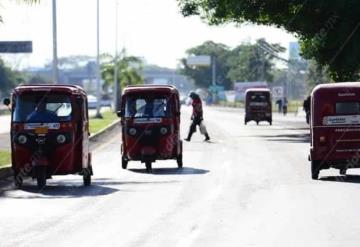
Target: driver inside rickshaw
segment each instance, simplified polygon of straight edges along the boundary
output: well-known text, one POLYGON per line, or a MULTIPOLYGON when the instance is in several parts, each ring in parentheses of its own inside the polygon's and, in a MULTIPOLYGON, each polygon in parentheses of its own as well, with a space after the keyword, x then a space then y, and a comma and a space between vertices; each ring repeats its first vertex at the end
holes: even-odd
POLYGON ((37 105, 33 111, 33 112, 30 113, 26 119, 27 122, 38 123, 54 123, 59 122, 59 118, 58 118, 57 114, 52 111, 47 110, 45 101, 43 100, 41 100, 37 105))

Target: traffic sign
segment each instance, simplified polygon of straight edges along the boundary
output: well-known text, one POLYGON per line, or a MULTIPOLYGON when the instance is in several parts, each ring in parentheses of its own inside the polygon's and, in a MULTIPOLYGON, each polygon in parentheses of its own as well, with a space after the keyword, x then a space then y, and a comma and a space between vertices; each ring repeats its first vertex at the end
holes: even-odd
POLYGON ((192 56, 188 57, 187 61, 187 65, 192 66, 210 66, 211 64, 211 57, 206 55, 203 55, 199 56, 192 56))
POLYGON ((282 98, 284 94, 284 90, 283 87, 279 86, 275 87, 273 87, 272 92, 274 98, 282 98))
POLYGON ((0 41, 0 53, 32 53, 33 50, 32 45, 32 41, 0 41))

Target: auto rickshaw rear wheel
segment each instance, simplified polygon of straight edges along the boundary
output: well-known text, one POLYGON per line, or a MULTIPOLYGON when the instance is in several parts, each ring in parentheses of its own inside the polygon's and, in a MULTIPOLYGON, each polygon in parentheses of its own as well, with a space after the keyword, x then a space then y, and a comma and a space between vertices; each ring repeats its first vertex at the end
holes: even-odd
POLYGON ((122 157, 122 167, 123 169, 127 169, 128 161, 129 160, 125 160, 127 159, 123 156, 122 157))
POLYGON ((259 125, 259 121, 256 121, 256 124, 259 125))
POLYGON ((14 183, 17 188, 21 188, 23 184, 23 177, 21 175, 15 174, 14 177, 14 183))
POLYGON ((340 168, 340 175, 346 175, 347 169, 346 168, 342 168, 341 170, 340 168))
POLYGON ((177 162, 178 168, 181 168, 179 169, 183 168, 183 165, 182 154, 180 154, 177 158, 177 162))
POLYGON ((150 161, 146 161, 145 164, 146 168, 146 172, 149 173, 153 172, 152 171, 152 162, 150 161))
POLYGON ((321 168, 320 165, 320 161, 313 161, 315 160, 311 161, 311 171, 312 179, 316 180, 318 179, 321 168))

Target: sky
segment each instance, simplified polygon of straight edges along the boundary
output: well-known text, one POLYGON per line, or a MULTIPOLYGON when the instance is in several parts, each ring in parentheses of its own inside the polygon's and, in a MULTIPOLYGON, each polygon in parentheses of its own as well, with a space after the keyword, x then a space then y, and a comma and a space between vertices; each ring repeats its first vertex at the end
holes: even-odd
MULTIPOLYGON (((270 42, 279 43, 287 48, 289 42, 296 41, 295 36, 283 30, 272 27, 257 26, 252 24, 247 24, 240 27, 230 24, 218 27, 210 27, 197 16, 184 18, 179 12, 176 0, 118 0, 118 39, 117 46, 120 51, 125 46, 128 55, 141 56, 148 63, 166 67, 175 68, 181 58, 186 56, 185 51, 190 48, 199 45, 208 40, 222 43, 230 47, 234 47, 244 42, 253 42, 257 39, 264 38, 270 42)), ((32 5, 22 4, 17 0, 2 0, 0 7, 0 13, 3 18, 3 22, 0 26, 0 41, 27 40, 33 41, 33 53, 26 55, 0 55, 15 67, 34 67, 43 65, 52 60, 52 0, 41 0, 40 4, 32 5)), ((87 55, 96 56, 96 0, 57 0, 58 57, 73 55, 87 55)), ((100 53, 115 53, 116 7, 117 0, 100 0, 100 53)))

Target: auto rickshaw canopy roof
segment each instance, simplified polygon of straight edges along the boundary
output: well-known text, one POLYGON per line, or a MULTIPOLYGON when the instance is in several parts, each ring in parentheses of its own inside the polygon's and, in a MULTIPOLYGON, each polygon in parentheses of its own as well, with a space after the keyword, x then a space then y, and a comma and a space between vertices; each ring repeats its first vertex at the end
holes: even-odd
POLYGON ((84 89, 79 86, 75 85, 55 84, 54 85, 48 84, 39 84, 41 85, 35 84, 37 85, 24 85, 16 87, 13 92, 16 94, 19 94, 32 92, 36 93, 37 92, 46 92, 63 93, 79 95, 79 94, 82 95, 86 96, 86 91, 85 93, 84 89))
POLYGON ((177 91, 176 87, 169 85, 136 85, 132 86, 127 86, 124 90, 123 95, 137 93, 147 93, 152 94, 156 93, 173 94, 178 94, 178 89, 177 91))

